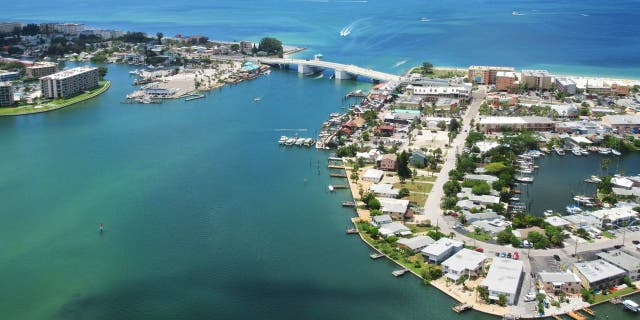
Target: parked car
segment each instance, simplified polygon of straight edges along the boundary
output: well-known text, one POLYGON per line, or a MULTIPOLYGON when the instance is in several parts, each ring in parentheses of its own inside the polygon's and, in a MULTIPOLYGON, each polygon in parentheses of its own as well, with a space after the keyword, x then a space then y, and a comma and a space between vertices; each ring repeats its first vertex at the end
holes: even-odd
POLYGON ((553 257, 556 261, 560 261, 561 260, 559 256, 557 255, 553 255, 553 257))
POLYGON ((481 253, 485 252, 484 251, 484 249, 480 247, 479 247, 474 250, 481 253))
POLYGON ((528 302, 536 300, 536 293, 534 292, 529 292, 529 293, 525 295, 524 300, 526 302, 528 302))
POLYGON ((636 245, 640 244, 640 241, 636 240, 634 240, 631 242, 635 245, 636 245))

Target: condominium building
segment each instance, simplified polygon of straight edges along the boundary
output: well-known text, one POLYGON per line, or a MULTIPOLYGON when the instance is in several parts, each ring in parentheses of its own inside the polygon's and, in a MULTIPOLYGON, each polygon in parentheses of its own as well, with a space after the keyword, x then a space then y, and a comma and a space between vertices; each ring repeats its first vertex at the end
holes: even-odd
POLYGON ((551 89, 551 76, 547 70, 522 70, 521 75, 521 81, 526 87, 530 89, 543 90, 547 90, 551 89))
POLYGON ((80 32, 84 30, 84 24, 72 23, 60 23, 62 24, 57 24, 55 27, 55 31, 65 34, 72 35, 76 35, 80 33, 80 32))
POLYGON ((500 131, 507 129, 514 131, 521 131, 525 130, 532 131, 551 131, 555 129, 555 122, 551 119, 546 117, 530 116, 525 117, 481 117, 479 124, 481 131, 486 132, 493 132, 500 131))
POLYGON ((487 287, 490 299, 495 301, 499 300, 500 295, 504 295, 506 297, 507 303, 512 305, 516 303, 516 298, 520 289, 524 266, 523 262, 521 260, 517 260, 502 258, 494 258, 486 278, 482 281, 481 285, 487 287))
POLYGON ((0 82, 0 107, 10 106, 14 103, 13 96, 13 90, 12 85, 8 82, 0 82))
POLYGON ((469 81, 479 84, 489 85, 490 84, 496 84, 497 77, 497 73, 501 71, 506 72, 513 72, 516 70, 512 67, 507 67, 485 66, 471 66, 468 70, 468 77, 469 81))
POLYGON ((605 260, 599 259, 599 260, 576 263, 574 263, 573 268, 574 273, 581 279, 582 286, 587 289, 604 290, 621 284, 626 273, 623 269, 619 268, 605 260))
POLYGON ((547 293, 551 293, 555 295, 561 295, 562 293, 569 294, 579 294, 581 289, 581 280, 573 273, 568 271, 564 272, 552 272, 542 271, 544 272, 539 272, 536 278, 538 287, 543 289, 547 293))
POLYGON ((57 64, 49 62, 40 62, 26 68, 26 78, 40 78, 52 74, 56 73, 58 69, 57 64))
POLYGON ((555 78, 556 89, 560 92, 562 92, 570 95, 574 95, 576 93, 577 85, 576 87, 576 82, 571 79, 567 78, 555 78))
POLYGON ((518 82, 517 76, 515 72, 505 71, 500 71, 496 73, 496 89, 502 91, 511 91, 517 88, 518 82))
POLYGON ((0 22, 0 33, 6 34, 11 33, 16 29, 18 28, 22 28, 24 24, 19 22, 0 22))
POLYGON ((20 73, 18 72, 11 72, 3 70, 0 70, 0 82, 8 81, 12 81, 19 80, 20 78, 20 73))
POLYGON ((72 69, 66 70, 41 78, 41 88, 43 97, 51 99, 60 98, 65 98, 82 92, 83 91, 92 89, 98 86, 98 75, 97 68, 89 67, 78 67, 72 69))

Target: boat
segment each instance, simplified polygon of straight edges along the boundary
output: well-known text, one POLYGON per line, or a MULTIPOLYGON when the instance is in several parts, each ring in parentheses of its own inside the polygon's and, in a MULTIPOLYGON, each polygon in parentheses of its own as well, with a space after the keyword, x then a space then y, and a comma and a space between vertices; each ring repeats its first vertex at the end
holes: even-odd
POLYGON ((374 259, 378 259, 384 257, 384 255, 380 253, 372 253, 371 255, 370 253, 370 258, 376 260, 374 259))
POLYGON ((353 207, 355 206, 355 202, 351 201, 343 201, 342 204, 343 207, 353 207))
POLYGON ((561 148, 558 147, 554 148, 555 152, 559 155, 561 156, 565 155, 565 151, 561 148))
POLYGON ((512 16, 519 16, 524 15, 522 14, 517 11, 512 11, 512 16))
POLYGON ((278 139, 278 143, 281 145, 284 145, 287 141, 289 138, 286 136, 281 136, 279 140, 278 139))
POLYGON ((430 19, 423 17, 420 19, 420 22, 427 22, 432 21, 430 19))
POLYGON ((520 198, 518 197, 514 197, 516 196, 512 197, 508 200, 518 202, 520 201, 520 198))
POLYGON ((405 269, 396 270, 391 273, 396 277, 402 276, 403 275, 407 272, 409 271, 409 270, 405 268, 405 269))
POLYGON ((295 144, 296 146, 300 146, 304 143, 306 139, 304 138, 298 138, 297 140, 296 138, 295 144))
POLYGON ((544 215, 546 217, 552 216, 553 214, 553 210, 549 209, 550 210, 545 210, 544 215))
POLYGON ((575 205, 570 205, 566 207, 566 211, 571 214, 575 214, 583 212, 581 211, 583 210, 579 207, 575 205))
POLYGON ((329 191, 332 192, 334 191, 334 186, 333 185, 329 185, 328 188, 329 191))
POLYGON ((622 301, 622 303, 627 310, 634 312, 638 312, 640 309, 640 305, 639 305, 635 302, 631 300, 627 299, 627 300, 622 301))
POLYGON ((583 155, 582 154, 582 150, 579 148, 573 148, 571 151, 574 155, 579 156, 583 155))
POLYGON ((581 152, 582 155, 589 155, 590 153, 588 150, 584 149, 582 149, 581 152))
POLYGON ((618 156, 622 155, 620 154, 622 153, 617 150, 612 148, 613 149, 610 149, 612 154, 618 156))
POLYGON ((312 145, 314 141, 313 140, 312 138, 306 138, 304 141, 304 146, 307 146, 308 147, 312 145))
POLYGON ((516 175, 515 178, 516 181, 522 182, 529 183, 534 181, 534 178, 530 176, 516 175))
POLYGON ((598 148, 597 152, 600 154, 607 155, 611 153, 611 149, 603 147, 599 148, 598 148))
POLYGON ((289 138, 285 143, 285 145, 289 146, 293 145, 296 141, 296 138, 289 138))
POLYGON ((257 102, 261 100, 261 97, 255 97, 254 100, 254 102, 257 102))

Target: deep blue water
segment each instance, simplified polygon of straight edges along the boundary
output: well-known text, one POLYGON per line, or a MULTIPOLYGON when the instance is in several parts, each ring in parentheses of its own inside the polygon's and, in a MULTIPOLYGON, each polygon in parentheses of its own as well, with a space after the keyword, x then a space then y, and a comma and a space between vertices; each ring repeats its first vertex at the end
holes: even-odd
POLYGON ((339 1, 324 0, 226 1, 168 1, 164 0, 114 1, 35 0, 3 2, 2 18, 23 21, 65 21, 82 22, 95 27, 142 31, 154 34, 159 31, 168 36, 202 34, 212 39, 257 41, 265 35, 274 36, 289 44, 310 48, 302 56, 310 56, 319 52, 324 54, 327 60, 356 64, 401 74, 408 66, 419 64, 426 59, 437 65, 467 67, 472 64, 489 65, 508 65, 525 68, 545 68, 560 74, 580 74, 640 78, 640 39, 637 35, 640 7, 639 0, 605 1, 590 0, 584 1, 451 1, 435 1, 413 0, 390 2, 386 0, 339 1), (350 26, 352 31, 347 37, 340 37, 340 31, 350 26), (514 9, 523 15, 512 16, 514 9), (420 18, 428 18, 429 22, 421 22, 420 18))

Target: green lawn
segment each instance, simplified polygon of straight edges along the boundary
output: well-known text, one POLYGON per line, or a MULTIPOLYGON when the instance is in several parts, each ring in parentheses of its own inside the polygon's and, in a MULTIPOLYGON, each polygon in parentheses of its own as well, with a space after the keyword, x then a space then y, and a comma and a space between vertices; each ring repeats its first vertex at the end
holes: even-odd
POLYGON ((479 241, 488 241, 493 239, 491 235, 489 233, 482 231, 478 233, 474 232, 470 232, 464 235, 468 236, 467 237, 475 239, 479 241))
POLYGON ((437 178, 437 176, 418 176, 414 178, 414 179, 418 181, 435 182, 437 178))
POLYGON ((399 189, 403 188, 407 188, 410 191, 423 192, 428 193, 432 190, 433 186, 433 184, 429 183, 419 183, 408 181, 407 180, 404 184, 399 182, 394 184, 393 183, 393 187, 399 189))
POLYGON ((420 206, 424 206, 427 200, 428 196, 423 194, 419 194, 413 193, 406 197, 402 198, 408 200, 411 202, 413 202, 420 206))
POLYGON ((604 231, 602 232, 602 236, 603 236, 610 239, 615 239, 615 235, 612 234, 606 231, 604 231))
POLYGON ((636 291, 636 289, 628 287, 614 292, 606 295, 598 294, 595 295, 594 299, 594 303, 597 303, 613 299, 614 298, 619 296, 628 294, 632 293, 636 291))
POLYGON ((110 81, 101 81, 99 87, 89 91, 89 92, 80 94, 67 99, 57 99, 41 105, 37 108, 33 105, 24 105, 11 108, 0 108, 0 116, 19 115, 34 113, 44 112, 58 109, 83 101, 94 97, 104 92, 110 88, 110 81))

